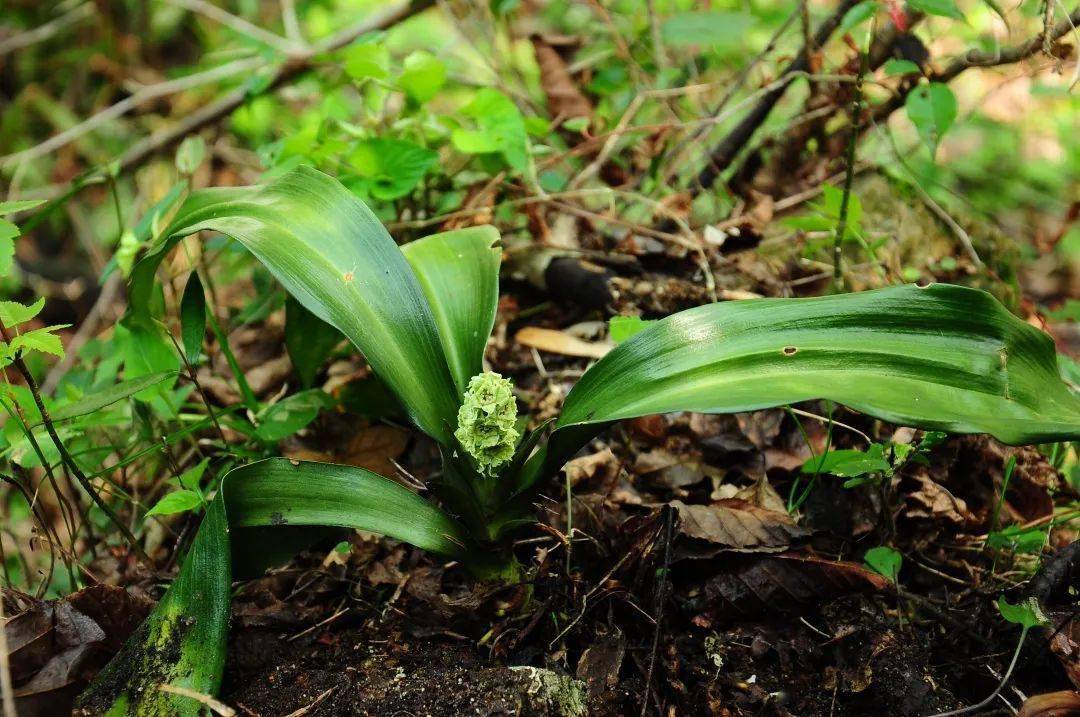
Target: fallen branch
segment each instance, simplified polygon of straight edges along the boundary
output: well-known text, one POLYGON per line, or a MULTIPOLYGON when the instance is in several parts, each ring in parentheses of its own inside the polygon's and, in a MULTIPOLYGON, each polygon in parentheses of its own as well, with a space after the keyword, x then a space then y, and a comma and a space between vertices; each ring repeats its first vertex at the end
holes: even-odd
MULTIPOLYGON (((364 20, 333 35, 300 54, 294 56, 274 69, 270 78, 258 94, 271 92, 312 69, 320 55, 340 49, 365 33, 388 28, 432 6, 435 0, 409 0, 390 5, 364 20)), ((246 84, 233 89, 210 104, 197 110, 169 129, 142 139, 119 158, 119 171, 125 172, 140 164, 152 154, 173 144, 185 136, 225 117, 253 96, 251 90, 246 84)), ((22 197, 52 199, 64 193, 69 185, 63 183, 24 193, 22 197)), ((0 166, 5 166, 10 161, 15 161, 17 154, 0 159, 0 166)), ((46 142, 53 144, 73 129, 46 142)), ((117 116, 124 114, 111 108, 94 117, 112 111, 117 116)), ((249 72, 256 72, 263 63, 249 68, 249 72)), ((132 104, 138 104, 148 98, 143 98, 132 104)), ((175 81, 191 80, 191 76, 175 81)), ((53 151, 55 145, 44 152, 53 151)), ((166 94, 159 91, 156 97, 166 94)))

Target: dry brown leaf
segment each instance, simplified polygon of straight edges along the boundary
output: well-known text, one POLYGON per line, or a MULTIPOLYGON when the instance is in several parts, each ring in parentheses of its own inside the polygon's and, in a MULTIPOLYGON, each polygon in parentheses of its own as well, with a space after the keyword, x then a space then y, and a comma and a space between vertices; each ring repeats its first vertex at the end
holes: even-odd
POLYGON ((539 71, 541 84, 547 98, 550 112, 554 116, 560 116, 565 119, 579 117, 592 117, 593 111, 591 103, 579 89, 568 71, 566 63, 556 50, 537 35, 531 38, 539 71))
POLYGON ((677 500, 670 503, 677 511, 679 518, 678 532, 681 538, 678 550, 680 557, 710 557, 721 552, 781 552, 789 548, 793 542, 808 536, 809 532, 795 524, 787 513, 765 509, 742 500, 730 499, 707 505, 689 505, 677 500))
POLYGON ((606 474, 607 470, 617 468, 618 460, 612 451, 608 448, 604 449, 595 453, 570 460, 565 464, 564 469, 572 487, 583 481, 592 478, 602 472, 606 474))
POLYGON ((525 327, 517 332, 515 339, 519 344, 546 352, 570 356, 599 359, 610 351, 613 345, 607 342, 586 342, 563 331, 534 327, 525 327))
POLYGON ((908 506, 905 511, 905 515, 912 518, 928 519, 949 522, 956 526, 968 526, 978 522, 967 506, 964 500, 955 496, 923 472, 912 476, 920 486, 908 495, 908 506))
POLYGON ((795 613, 808 607, 848 595, 872 593, 886 590, 891 584, 887 579, 855 563, 835 561, 809 555, 786 554, 758 557, 734 570, 714 577, 705 586, 706 596, 710 599, 715 616, 720 619, 727 619, 779 612, 795 613))
POLYGON ((1016 717, 1075 717, 1080 716, 1080 694, 1071 690, 1055 692, 1032 696, 1025 700, 1016 717))
POLYGON ((619 672, 625 655, 626 645, 625 638, 620 634, 604 636, 585 650, 577 666, 576 677, 585 682, 590 695, 597 695, 614 688, 618 681, 619 672))

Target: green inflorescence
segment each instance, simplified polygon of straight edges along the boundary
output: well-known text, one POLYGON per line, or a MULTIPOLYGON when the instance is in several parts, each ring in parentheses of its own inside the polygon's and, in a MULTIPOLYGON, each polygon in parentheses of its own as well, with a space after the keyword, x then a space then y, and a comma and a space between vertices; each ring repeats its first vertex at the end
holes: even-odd
POLYGON ((517 411, 510 380, 492 372, 485 372, 472 378, 466 390, 463 402, 458 413, 458 425, 455 436, 465 450, 476 462, 484 475, 494 476, 498 468, 512 458, 519 435, 516 425, 517 411))

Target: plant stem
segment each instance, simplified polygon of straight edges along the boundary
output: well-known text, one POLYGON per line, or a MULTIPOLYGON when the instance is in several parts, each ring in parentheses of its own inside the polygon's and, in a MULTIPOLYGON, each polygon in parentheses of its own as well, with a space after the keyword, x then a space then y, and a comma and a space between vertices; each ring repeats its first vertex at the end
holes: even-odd
MULTIPOLYGON (((16 353, 13 359, 13 363, 26 382, 41 415, 42 421, 63 462, 83 489, 116 526, 141 559, 150 560, 133 534, 108 504, 102 499, 68 451, 56 432, 52 419, 42 399, 38 384, 23 360, 21 353, 16 353)), ((0 320, 0 335, 6 343, 12 343, 8 328, 0 320)))
POLYGON ((833 246, 834 272, 834 288, 838 291, 843 289, 842 259, 842 243, 847 230, 848 213, 855 168, 857 143, 861 128, 861 120, 864 79, 869 67, 869 55, 876 26, 872 23, 865 46, 859 56, 859 68, 854 89, 854 94, 851 111, 851 131, 846 153, 845 177, 839 219, 833 246))
POLYGON ((995 690, 989 695, 977 704, 962 708, 932 715, 932 717, 951 717, 979 710, 988 705, 997 697, 1009 680, 1018 660, 1023 645, 1030 628, 1025 626, 1022 631, 1019 641, 1011 659, 1009 666, 995 690))

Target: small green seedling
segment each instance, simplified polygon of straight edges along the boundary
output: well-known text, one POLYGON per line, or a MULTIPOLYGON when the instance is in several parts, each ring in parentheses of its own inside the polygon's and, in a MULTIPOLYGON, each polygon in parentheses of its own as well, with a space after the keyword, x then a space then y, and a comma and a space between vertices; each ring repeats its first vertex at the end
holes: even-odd
MULTIPOLYGON (((200 190, 187 197, 169 226, 156 233, 131 271, 129 326, 147 327, 158 265, 181 238, 206 229, 227 234, 254 254, 308 313, 333 327, 358 348, 415 426, 440 446, 443 466, 427 498, 389 478, 358 468, 272 458, 235 468, 222 479, 177 577, 152 615, 82 698, 89 711, 113 714, 195 715, 203 708, 199 700, 158 689, 162 683, 206 696, 217 693, 226 654, 230 589, 235 574, 251 575, 301 549, 324 526, 356 528, 393 537, 460 562, 482 581, 519 581, 523 576, 509 540, 514 530, 535 522, 533 502, 537 490, 607 426, 624 419, 675 411, 734 413, 824 398, 888 421, 935 431, 989 433, 1010 444, 1037 443, 1080 438, 1080 399, 1061 381, 1051 338, 1011 314, 985 292, 950 285, 907 286, 809 299, 767 299, 721 303, 693 308, 654 322, 630 322, 622 342, 587 370, 565 399, 557 421, 521 433, 510 379, 483 370, 482 357, 495 320, 501 255, 496 229, 486 226, 448 232, 398 246, 367 207, 336 180, 303 166, 264 186, 200 190), (277 543, 260 527, 290 526, 277 543)), ((313 407, 291 405, 280 423, 308 417, 313 407)), ((456 139, 476 144, 483 138, 473 132, 456 139)), ((511 145, 495 147, 513 162, 511 145)), ((883 454, 868 459, 884 471, 883 454)), ((277 423, 264 414, 259 429, 277 423)))

